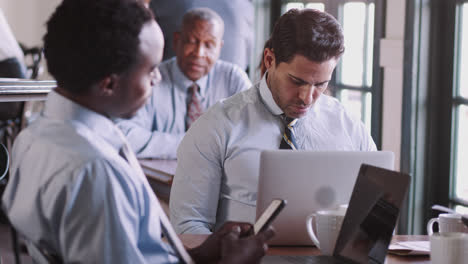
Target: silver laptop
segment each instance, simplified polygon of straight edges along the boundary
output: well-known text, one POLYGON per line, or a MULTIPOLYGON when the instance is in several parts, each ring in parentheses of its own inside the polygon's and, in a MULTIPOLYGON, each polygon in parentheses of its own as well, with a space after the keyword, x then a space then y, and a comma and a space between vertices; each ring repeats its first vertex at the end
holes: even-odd
POLYGON ((319 264, 342 263, 349 264, 364 263, 381 264, 385 263, 387 252, 401 207, 407 194, 410 179, 409 175, 364 164, 363 163, 359 172, 342 226, 332 256, 267 256, 262 259, 262 264, 292 263, 299 264, 319 264))
POLYGON ((348 204, 360 167, 364 163, 392 170, 394 166, 394 156, 392 152, 381 151, 367 152, 345 151, 307 151, 271 150, 262 152, 260 158, 260 167, 257 202, 256 217, 257 219, 275 197, 287 200, 288 204, 275 220, 273 225, 276 230, 276 235, 269 244, 274 245, 313 245, 306 230, 305 220, 308 215, 319 210, 335 208, 341 204, 348 204))

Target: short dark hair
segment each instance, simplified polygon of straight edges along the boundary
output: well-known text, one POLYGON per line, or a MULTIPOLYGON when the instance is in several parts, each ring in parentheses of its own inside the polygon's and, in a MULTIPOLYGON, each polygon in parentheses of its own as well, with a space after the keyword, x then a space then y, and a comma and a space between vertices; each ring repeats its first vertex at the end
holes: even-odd
POLYGON ((44 37, 44 51, 49 72, 54 76, 60 87, 74 93, 84 93, 92 84, 113 73, 117 74, 122 73, 129 69, 137 62, 139 53, 139 35, 144 24, 154 18, 151 12, 140 0, 64 0, 57 8, 47 23, 47 32, 44 37))
POLYGON ((327 13, 312 9, 304 9, 302 10, 292 9, 282 15, 275 25, 271 38, 271 47, 274 53, 276 64, 283 62, 290 62, 296 54, 301 55, 312 61, 321 62, 334 58, 340 57, 344 51, 344 39, 341 27, 339 23, 334 17, 327 13))

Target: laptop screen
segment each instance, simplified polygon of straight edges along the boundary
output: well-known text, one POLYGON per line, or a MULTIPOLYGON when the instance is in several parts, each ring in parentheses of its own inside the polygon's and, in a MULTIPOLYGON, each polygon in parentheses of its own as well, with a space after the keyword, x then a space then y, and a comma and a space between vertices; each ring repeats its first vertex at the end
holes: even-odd
POLYGON ((352 193, 351 198, 346 215, 343 221, 342 227, 335 247, 334 256, 358 263, 384 263, 385 258, 387 251, 402 203, 406 195, 410 179, 408 175, 401 173, 367 165, 362 165, 352 193))
POLYGON ((354 185, 358 176, 361 164, 368 164, 393 170, 394 162, 394 156, 392 152, 380 151, 363 152, 359 151, 304 151, 269 150, 261 152, 259 175, 256 213, 257 219, 273 199, 280 197, 288 201, 288 205, 276 219, 273 225, 278 234, 268 244, 273 245, 313 245, 306 229, 305 220, 309 214, 321 210, 331 210, 341 204, 349 203, 354 185))

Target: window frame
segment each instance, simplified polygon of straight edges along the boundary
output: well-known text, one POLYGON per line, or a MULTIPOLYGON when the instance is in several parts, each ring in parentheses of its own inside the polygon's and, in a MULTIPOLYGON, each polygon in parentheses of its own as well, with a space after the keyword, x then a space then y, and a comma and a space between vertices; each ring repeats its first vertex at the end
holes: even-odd
POLYGON ((459 67, 461 63, 461 56, 459 56, 462 47, 461 42, 463 15, 463 5, 468 4, 468 0, 458 0, 452 8, 454 8, 453 12, 455 12, 454 37, 453 46, 454 46, 453 67, 453 80, 451 104, 451 118, 452 122, 451 131, 451 152, 450 171, 449 194, 449 206, 456 206, 458 205, 468 207, 468 200, 464 200, 456 197, 456 178, 457 158, 458 150, 457 146, 458 134, 459 118, 458 111, 460 106, 464 106, 468 107, 468 97, 461 96, 459 78, 461 71, 459 67))
POLYGON ((439 212, 431 210, 432 204, 439 204, 452 207, 459 205, 461 201, 454 199, 454 176, 456 125, 456 113, 457 105, 468 103, 463 98, 457 98, 456 60, 457 56, 456 50, 457 44, 456 40, 457 24, 457 5, 468 2, 468 0, 409 0, 407 4, 407 9, 405 31, 405 51, 402 129, 401 170, 408 173, 412 176, 412 182, 409 193, 409 202, 405 217, 408 223, 406 234, 424 234, 427 221, 431 218, 437 216, 439 212))

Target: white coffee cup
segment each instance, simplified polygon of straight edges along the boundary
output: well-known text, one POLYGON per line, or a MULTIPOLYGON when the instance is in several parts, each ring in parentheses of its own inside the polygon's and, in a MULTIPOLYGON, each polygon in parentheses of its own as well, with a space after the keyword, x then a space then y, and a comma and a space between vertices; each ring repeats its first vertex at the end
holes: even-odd
POLYGON ((311 239, 314 243, 321 251, 323 255, 332 255, 333 253, 337 238, 340 231, 346 210, 340 209, 335 210, 328 210, 318 211, 308 216, 306 221, 306 225, 308 233, 311 239))
POLYGON ((444 264, 448 263, 453 264, 463 264, 467 263, 468 257, 468 234, 462 233, 456 233, 448 232, 446 233, 433 233, 430 237, 430 253, 431 263, 436 264, 444 264))
POLYGON ((339 205, 337 210, 343 212, 343 214, 346 214, 346 212, 348 208, 348 204, 342 204, 340 205, 339 205))
POLYGON ((461 219, 461 215, 457 214, 453 214, 445 213, 443 214, 439 214, 439 217, 430 219, 427 225, 427 231, 428 235, 432 235, 433 233, 433 224, 437 222, 439 226, 439 233, 454 232, 461 232, 468 233, 468 227, 466 227, 463 223, 461 219))

